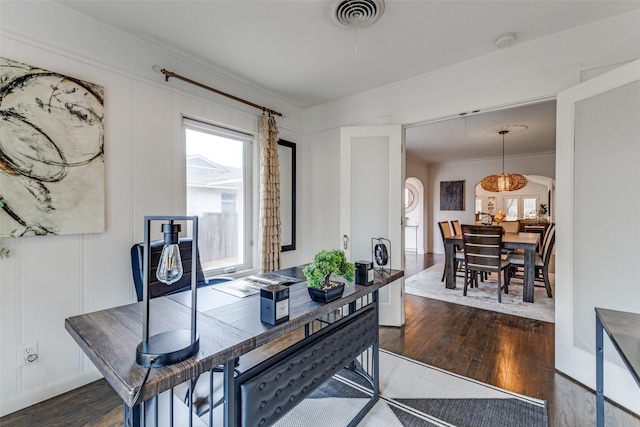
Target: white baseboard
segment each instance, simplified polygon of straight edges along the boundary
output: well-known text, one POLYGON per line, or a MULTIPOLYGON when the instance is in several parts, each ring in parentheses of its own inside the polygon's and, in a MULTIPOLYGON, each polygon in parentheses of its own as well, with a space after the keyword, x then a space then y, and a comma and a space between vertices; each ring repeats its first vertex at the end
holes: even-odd
POLYGON ((68 377, 52 383, 47 384, 37 388, 32 388, 8 399, 3 399, 0 403, 0 416, 4 416, 38 403, 97 380, 103 377, 98 370, 94 368, 71 377, 68 377))

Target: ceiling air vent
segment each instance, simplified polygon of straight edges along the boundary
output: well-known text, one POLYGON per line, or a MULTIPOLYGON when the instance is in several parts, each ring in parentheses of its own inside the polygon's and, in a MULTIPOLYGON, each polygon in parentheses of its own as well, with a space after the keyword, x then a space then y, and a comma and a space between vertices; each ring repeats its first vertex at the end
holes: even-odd
POLYGON ((351 29, 359 29, 372 25, 384 13, 384 0, 335 0, 331 6, 331 14, 333 18, 340 26, 351 29))

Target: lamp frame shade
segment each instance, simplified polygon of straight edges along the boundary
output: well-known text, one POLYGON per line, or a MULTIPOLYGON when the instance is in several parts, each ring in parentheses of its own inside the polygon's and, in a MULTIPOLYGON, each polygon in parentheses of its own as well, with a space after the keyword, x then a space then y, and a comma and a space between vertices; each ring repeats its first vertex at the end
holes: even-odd
POLYGON ((503 129, 498 132, 502 137, 502 173, 488 176, 482 179, 481 186, 484 190, 491 192, 504 192, 515 191, 524 188, 528 182, 527 178, 520 174, 512 174, 504 172, 505 154, 505 136, 510 130, 503 129))
POLYGON ((144 225, 143 268, 143 322, 142 341, 136 349, 136 361, 139 365, 147 367, 154 367, 170 365, 184 360, 196 354, 199 350, 199 337, 197 333, 197 278, 198 216, 144 216, 144 225), (150 311, 149 278, 151 261, 150 240, 150 228, 153 221, 168 221, 172 227, 174 221, 185 221, 191 223, 192 229, 191 289, 192 293, 191 310, 191 330, 172 330, 149 336, 150 311))
POLYGON ((519 174, 509 174, 504 173, 485 177, 481 182, 481 186, 484 190, 492 192, 502 192, 515 191, 524 188, 528 182, 527 178, 519 174))

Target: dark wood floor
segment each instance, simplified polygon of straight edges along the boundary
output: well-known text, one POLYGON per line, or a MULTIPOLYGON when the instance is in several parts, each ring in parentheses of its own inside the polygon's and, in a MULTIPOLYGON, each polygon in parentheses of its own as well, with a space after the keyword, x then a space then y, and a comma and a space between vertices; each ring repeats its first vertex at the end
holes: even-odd
MULTIPOLYGON (((382 327, 380 333, 381 348, 515 392, 546 400, 548 404, 550 426, 584 426, 595 425, 595 394, 554 370, 554 324, 414 296, 406 295, 406 325, 401 328, 382 327)), ((1 418, 1 427, 26 426, 93 426, 106 427, 122 425, 122 405, 119 399, 103 379, 86 386, 1 418)), ((640 426, 640 419, 607 402, 606 426, 640 426)), ((409 276, 442 260, 442 255, 409 255, 406 261, 405 271, 409 276)))

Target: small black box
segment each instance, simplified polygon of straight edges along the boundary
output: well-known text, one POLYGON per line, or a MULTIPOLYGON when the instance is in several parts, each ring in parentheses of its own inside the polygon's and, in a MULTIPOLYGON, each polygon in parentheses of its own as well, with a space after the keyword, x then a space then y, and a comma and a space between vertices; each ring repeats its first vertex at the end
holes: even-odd
POLYGON ((289 304, 289 288, 281 285, 270 285, 260 290, 260 318, 261 322, 273 325, 289 320, 290 307, 289 304))
POLYGON ((373 283, 374 277, 373 263, 370 261, 359 261, 355 263, 355 283, 362 285, 369 285, 373 283))

